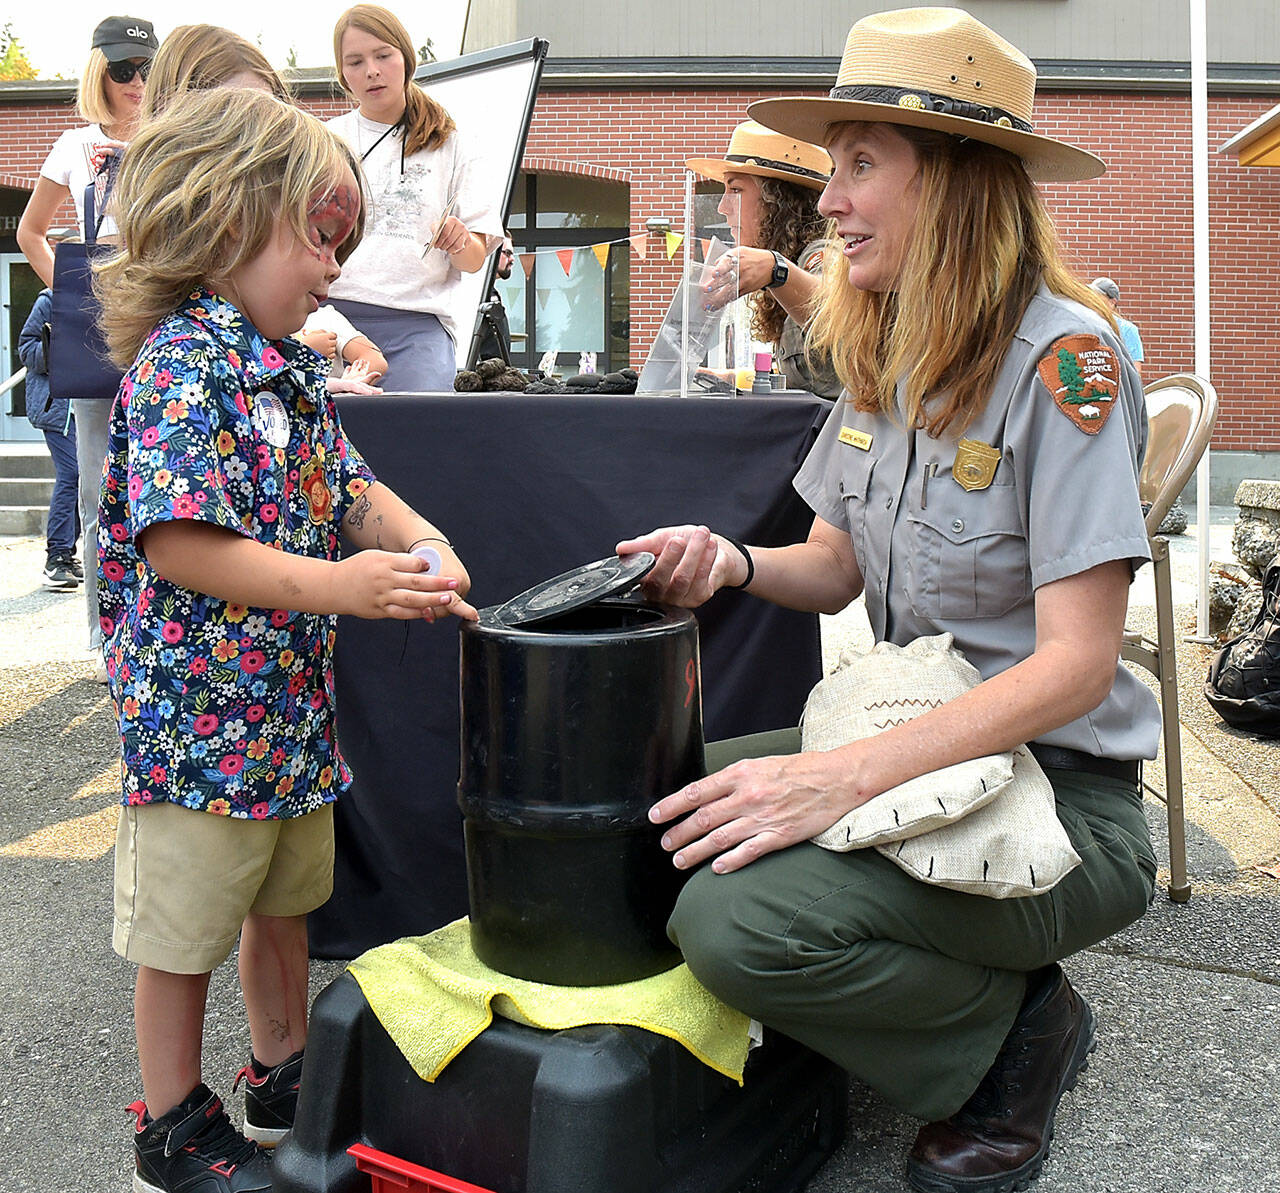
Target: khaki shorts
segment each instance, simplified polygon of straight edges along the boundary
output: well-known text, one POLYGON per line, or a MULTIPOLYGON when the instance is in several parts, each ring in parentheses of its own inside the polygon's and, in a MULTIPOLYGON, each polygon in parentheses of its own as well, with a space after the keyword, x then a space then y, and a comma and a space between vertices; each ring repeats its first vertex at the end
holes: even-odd
POLYGON ((334 833, 332 803, 299 818, 257 821, 229 818, 165 802, 121 808, 115 853, 113 949, 127 960, 171 973, 208 973, 226 959, 235 944, 247 914, 286 917, 305 915, 327 901, 333 886, 334 833))

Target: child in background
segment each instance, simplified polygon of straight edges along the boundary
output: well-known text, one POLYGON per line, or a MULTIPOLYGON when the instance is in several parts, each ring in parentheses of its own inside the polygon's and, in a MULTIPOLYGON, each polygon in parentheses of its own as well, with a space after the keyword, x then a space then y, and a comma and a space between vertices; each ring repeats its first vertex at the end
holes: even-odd
POLYGON ((374 386, 388 369, 386 359, 376 345, 353 326, 347 318, 332 305, 324 304, 308 318, 296 337, 331 362, 330 377, 359 380, 374 386))
POLYGON ((29 422, 42 433, 54 464, 55 477, 46 524, 46 562, 43 573, 45 587, 54 590, 76 590, 85 573, 74 551, 80 528, 78 505, 78 471, 75 423, 69 398, 51 399, 48 379, 47 332, 52 306, 51 289, 40 290, 20 333, 18 354, 27 371, 25 385, 26 411, 29 422))
POLYGON ((114 947, 138 966, 134 1019, 144 1099, 135 1103, 136 1192, 252 1193, 270 1188, 269 1159, 253 1140, 273 1144, 292 1126, 307 1026, 307 913, 325 901, 332 887, 332 802, 351 782, 334 734, 332 656, 337 614, 403 619, 476 618, 464 599, 470 579, 442 533, 379 483, 344 435, 320 357, 290 338, 322 301, 361 232, 360 190, 350 152, 315 119, 266 93, 226 89, 181 95, 136 137, 120 173, 118 208, 124 247, 99 268, 103 325, 113 357, 129 367, 113 411, 101 509, 99 579, 110 682, 121 734, 123 803, 116 849, 114 947), (209 975, 237 943, 252 1047, 243 1135, 201 1078, 201 1042, 209 975), (438 572, 411 550, 425 541, 440 558, 438 572), (339 532, 363 550, 338 558, 339 532))

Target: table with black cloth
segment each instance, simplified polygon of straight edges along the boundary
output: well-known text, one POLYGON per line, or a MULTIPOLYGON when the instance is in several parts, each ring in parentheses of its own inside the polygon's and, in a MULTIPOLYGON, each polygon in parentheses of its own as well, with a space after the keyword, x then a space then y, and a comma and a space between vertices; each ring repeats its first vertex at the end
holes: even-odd
MULTIPOLYGON (((813 516, 789 484, 832 404, 812 396, 699 398, 491 394, 340 397, 343 426, 379 479, 448 535, 472 576, 471 602, 478 607, 498 604, 546 579, 611 553, 616 542, 662 525, 697 522, 752 544, 779 545, 805 538, 813 516)), ((314 956, 346 959, 387 940, 425 933, 467 913, 466 877, 456 788, 459 766, 458 639, 456 622, 369 621, 344 616, 339 625, 335 658, 338 738, 356 781, 336 804, 335 889, 329 902, 310 917, 310 947, 314 956)), ((796 724, 808 691, 821 675, 817 616, 783 610, 742 593, 723 591, 699 610, 705 735, 712 740, 796 724)))

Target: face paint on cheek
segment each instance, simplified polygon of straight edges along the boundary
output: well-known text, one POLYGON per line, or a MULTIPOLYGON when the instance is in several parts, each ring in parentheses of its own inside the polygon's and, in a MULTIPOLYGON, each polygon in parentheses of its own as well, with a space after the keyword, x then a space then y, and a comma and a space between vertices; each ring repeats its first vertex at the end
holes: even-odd
POLYGON ((319 251, 321 247, 320 242, 319 225, 326 225, 331 232, 330 247, 335 248, 343 243, 350 234, 354 226, 359 212, 360 196, 358 189, 341 184, 317 200, 308 212, 308 232, 311 246, 319 251))

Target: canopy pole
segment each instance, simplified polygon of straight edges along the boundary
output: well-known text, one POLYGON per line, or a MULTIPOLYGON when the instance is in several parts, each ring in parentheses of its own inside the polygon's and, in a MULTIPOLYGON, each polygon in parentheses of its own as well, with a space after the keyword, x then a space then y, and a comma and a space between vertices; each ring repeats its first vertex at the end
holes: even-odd
MULTIPOLYGON (((1210 324, 1208 127, 1206 0, 1189 0, 1190 12, 1193 218, 1194 372, 1203 378, 1211 381, 1210 324)), ((1208 641, 1208 621, 1210 533, 1210 452, 1207 446, 1197 466, 1198 588, 1196 636, 1208 641)))

